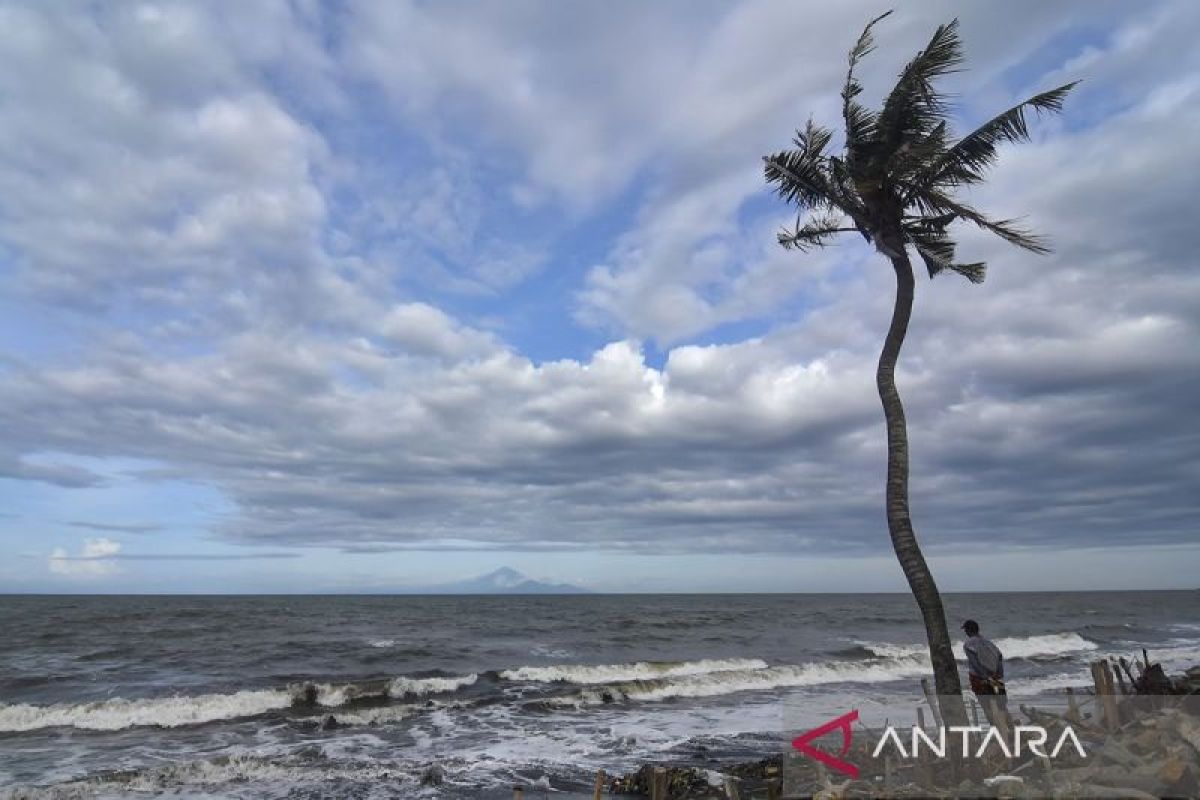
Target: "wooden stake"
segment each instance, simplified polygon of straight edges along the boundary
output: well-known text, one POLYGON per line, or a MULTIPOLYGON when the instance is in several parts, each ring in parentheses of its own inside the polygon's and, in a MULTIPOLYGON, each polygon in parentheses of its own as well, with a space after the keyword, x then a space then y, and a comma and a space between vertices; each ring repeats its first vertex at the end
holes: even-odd
POLYGON ((667 773, 665 768, 661 767, 655 767, 652 774, 651 789, 651 800, 666 800, 667 790, 667 773))
POLYGON ((831 787, 831 783, 828 772, 824 764, 818 762, 814 765, 816 770, 818 781, 822 788, 827 789, 831 787))
POLYGON ((917 714, 918 727, 924 732, 926 726, 925 721, 924 710, 921 706, 916 708, 917 714))
POLYGON ((768 781, 766 785, 767 793, 767 800, 781 800, 782 792, 781 781, 778 779, 773 779, 768 781))
POLYGON ((1098 661, 1093 661, 1089 665, 1094 687, 1094 699, 1097 717, 1099 722, 1103 725, 1107 725, 1106 714, 1106 710, 1103 701, 1103 679, 1101 675, 1098 661))
POLYGON ((740 800, 739 789, 738 787, 739 783, 738 779, 734 776, 725 776, 725 792, 728 800, 740 800))
POLYGON ((599 769, 596 774, 594 787, 593 800, 601 800, 602 795, 606 784, 606 775, 605 770, 599 769))
POLYGON ((1116 679, 1122 695, 1126 695, 1130 693, 1126 686, 1124 678, 1121 669, 1114 667, 1112 670, 1115 674, 1116 679))
POLYGON ((1116 696, 1114 690, 1112 669, 1107 660, 1101 662, 1100 668, 1105 688, 1103 699, 1105 708, 1105 716, 1111 730, 1116 730, 1120 723, 1116 696))
POLYGON ((513 800, 523 800, 524 796, 524 789, 520 786, 513 786, 513 800))
POLYGON ((980 706, 976 699, 971 698, 970 703, 972 714, 973 722, 976 727, 980 727, 980 706))
POLYGON ((1068 708, 1067 717, 1069 721, 1075 724, 1081 724, 1082 720, 1073 688, 1069 687, 1066 690, 1068 708))
POLYGON ((932 713, 935 725, 940 728, 943 724, 938 701, 931 688, 928 678, 922 678, 920 682, 924 694, 932 713))

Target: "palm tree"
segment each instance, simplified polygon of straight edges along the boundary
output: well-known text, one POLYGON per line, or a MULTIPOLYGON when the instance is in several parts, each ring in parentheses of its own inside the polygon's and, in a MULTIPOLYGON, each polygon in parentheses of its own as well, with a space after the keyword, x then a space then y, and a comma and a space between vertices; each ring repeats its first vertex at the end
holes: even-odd
POLYGON ((828 152, 833 132, 810 122, 795 135, 794 148, 765 157, 765 178, 784 200, 799 207, 797 225, 778 234, 783 247, 801 250, 828 245, 840 232, 856 232, 891 262, 897 285, 892 318, 877 366, 876 382, 886 421, 888 448, 886 514, 892 545, 922 614, 945 725, 967 724, 959 677, 939 592, 916 539, 909 510, 907 433, 903 407, 893 377, 911 314, 915 283, 909 248, 921 258, 931 278, 943 272, 956 272, 976 284, 984 280, 985 264, 958 262, 949 226, 960 221, 975 225, 1036 254, 1049 252, 1045 242, 1010 220, 994 220, 956 197, 956 189, 980 183, 995 160, 1000 143, 1028 141, 1027 111, 1057 112, 1074 83, 1041 93, 1002 113, 954 143, 951 139, 947 98, 935 88, 936 80, 957 69, 963 60, 957 20, 938 27, 926 47, 907 64, 879 110, 868 109, 857 101, 863 88, 854 75, 859 61, 873 50, 872 28, 891 11, 871 21, 849 53, 849 68, 842 92, 845 145, 840 155, 828 152))

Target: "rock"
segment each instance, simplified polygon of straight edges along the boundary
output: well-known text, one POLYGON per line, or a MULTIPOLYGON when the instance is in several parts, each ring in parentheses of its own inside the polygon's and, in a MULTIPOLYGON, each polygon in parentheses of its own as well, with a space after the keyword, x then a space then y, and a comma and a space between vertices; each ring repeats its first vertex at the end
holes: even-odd
POLYGON ((1146 755, 1157 751, 1163 746, 1163 737, 1158 729, 1157 725, 1152 725, 1139 732, 1129 744, 1131 749, 1141 754, 1146 755))
POLYGON ((1096 758, 1126 767, 1137 767, 1145 761, 1115 739, 1110 739, 1101 746, 1095 753, 1096 758))
POLYGON ((1188 716, 1181 714, 1173 714, 1174 728, 1187 744, 1191 747, 1193 751, 1200 755, 1200 724, 1194 719, 1188 716))
POLYGON ((1177 755, 1173 755, 1163 765, 1158 774, 1167 791, 1163 794, 1181 797, 1195 797, 1200 789, 1200 784, 1195 765, 1177 755))
POLYGON ((320 725, 320 730, 332 730, 341 727, 341 725, 333 714, 329 714, 324 717, 320 725))
POLYGON ((422 786, 440 786, 444 783, 445 777, 445 769, 439 764, 433 764, 424 771, 419 779, 422 786))
POLYGON ((1115 788, 1101 785, 1081 783, 1074 786, 1065 795, 1092 798, 1097 798, 1101 800, 1159 800, 1158 795, 1127 788, 1115 788))
POLYGON ((998 798, 1014 798, 1021 797, 1026 793, 1023 778, 1013 775, 997 775, 983 780, 984 785, 994 789, 998 798))

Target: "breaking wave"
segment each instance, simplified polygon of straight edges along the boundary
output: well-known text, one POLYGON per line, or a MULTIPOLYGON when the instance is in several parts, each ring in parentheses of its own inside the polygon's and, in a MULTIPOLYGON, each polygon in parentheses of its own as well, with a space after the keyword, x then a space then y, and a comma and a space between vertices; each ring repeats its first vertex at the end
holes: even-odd
POLYGON ((42 706, 26 704, 0 705, 0 732, 19 732, 54 727, 71 727, 90 730, 116 730, 138 726, 177 727, 234 718, 255 716, 291 706, 294 700, 288 691, 272 690, 248 691, 234 693, 169 697, 131 700, 116 698, 89 703, 42 706))
MULTIPOLYGON (((1062 658, 1075 653, 1096 650, 1099 645, 1074 632, 1020 637, 1002 638, 994 640, 1006 659, 1019 659, 1042 660, 1062 658)), ((927 657, 928 649, 926 644, 902 644, 860 642, 856 644, 874 656, 884 658, 894 658, 927 657)), ((958 652, 959 660, 965 660, 960 651, 958 652)))
POLYGON ((462 676, 444 677, 410 678, 401 677, 393 679, 390 683, 388 689, 389 696, 395 698, 453 692, 476 683, 479 675, 473 674, 462 676))
POLYGON ((586 665, 524 666, 499 672, 499 677, 507 680, 548 683, 560 682, 579 684, 594 684, 703 675, 722 672, 763 670, 768 668, 768 664, 760 659, 705 659, 696 661, 670 662, 642 662, 602 665, 586 665))
POLYGON ((41 706, 29 704, 0 705, 0 732, 19 732, 56 727, 71 727, 87 730, 117 730, 135 727, 157 727, 170 728, 256 716, 297 706, 337 708, 363 700, 400 699, 452 692, 474 683, 478 676, 473 674, 468 676, 415 678, 403 677, 386 680, 339 684, 297 683, 285 689, 245 690, 232 693, 133 699, 116 698, 86 703, 41 706))
POLYGON ((924 675, 929 669, 922 658, 906 657, 871 663, 836 662, 829 664, 817 663, 719 671, 671 677, 618 682, 585 688, 572 695, 551 699, 548 705, 578 707, 625 701, 650 702, 678 698, 710 697, 740 692, 841 683, 877 683, 924 675))

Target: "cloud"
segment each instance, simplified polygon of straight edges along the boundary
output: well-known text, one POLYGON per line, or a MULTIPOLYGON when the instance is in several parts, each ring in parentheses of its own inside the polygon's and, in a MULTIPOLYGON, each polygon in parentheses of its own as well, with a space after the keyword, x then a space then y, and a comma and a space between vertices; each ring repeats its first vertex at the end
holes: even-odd
POLYGON ((119 543, 103 537, 86 539, 80 553, 72 557, 64 547, 55 547, 49 558, 49 568, 52 573, 66 577, 79 578, 95 578, 109 576, 119 572, 114 559, 120 552, 123 546, 119 543))
POLYGON ((85 521, 69 521, 69 525, 86 529, 122 533, 147 533, 161 531, 164 526, 154 523, 109 523, 85 521))
MULTIPOLYGON (((882 519, 883 430, 872 376, 893 293, 888 267, 858 241, 821 254, 784 253, 772 235, 791 213, 766 195, 757 159, 785 143, 810 110, 833 123, 846 48, 873 9, 766 5, 622 7, 623 14, 514 5, 484 9, 389 2, 314 17, 286 4, 211 16, 202 8, 102 10, 99 20, 19 7, 0 25, 7 103, 0 111, 0 224, 6 302, 27 312, 0 365, 0 476, 81 491, 102 487, 100 477, 51 456, 144 459, 166 474, 218 488, 234 507, 211 530, 228 543, 370 552, 414 549, 655 552, 876 554, 888 547, 882 519), (540 359, 511 331, 523 321, 562 358, 540 359)), ((963 252, 990 261, 988 284, 923 280, 899 375, 911 429, 914 514, 931 548, 1189 542, 1193 537, 1200 453, 1183 428, 1197 396, 1199 289, 1187 206, 1195 191, 1198 63, 1187 41, 1188 3, 1135 13, 1120 5, 1069 6, 962 9, 972 72, 955 77, 963 128, 1039 87, 1084 76, 1063 121, 1037 124, 1035 144, 1004 151, 995 179, 972 199, 1001 214, 1024 215, 1057 242, 1055 255, 1039 260, 963 230, 963 252)), ((863 76, 876 95, 953 3, 893 15, 863 76)), ((50 566, 61 574, 95 574, 137 554, 71 555, 57 548, 50 566)), ((132 534, 142 523, 80 521, 74 526, 132 534)))

